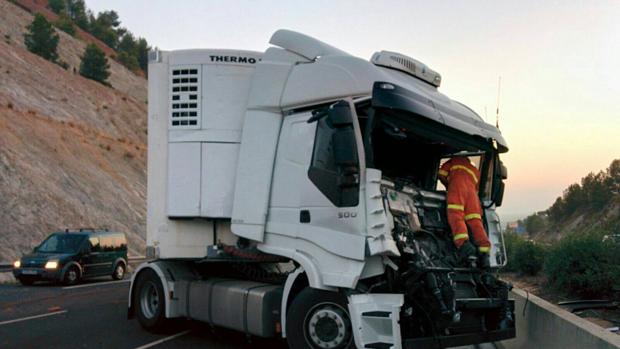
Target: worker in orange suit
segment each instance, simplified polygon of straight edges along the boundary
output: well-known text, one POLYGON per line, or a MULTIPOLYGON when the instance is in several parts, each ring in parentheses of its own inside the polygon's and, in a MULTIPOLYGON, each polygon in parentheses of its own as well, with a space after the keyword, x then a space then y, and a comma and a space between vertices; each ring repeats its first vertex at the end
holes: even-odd
POLYGON ((483 225, 481 204, 478 197, 478 185, 480 177, 479 171, 469 160, 467 156, 456 156, 443 164, 439 171, 439 179, 447 188, 447 212, 448 222, 452 231, 454 243, 459 250, 459 254, 464 258, 475 255, 477 250, 469 241, 468 227, 471 232, 481 258, 480 262, 482 267, 489 267, 489 254, 491 245, 483 225))

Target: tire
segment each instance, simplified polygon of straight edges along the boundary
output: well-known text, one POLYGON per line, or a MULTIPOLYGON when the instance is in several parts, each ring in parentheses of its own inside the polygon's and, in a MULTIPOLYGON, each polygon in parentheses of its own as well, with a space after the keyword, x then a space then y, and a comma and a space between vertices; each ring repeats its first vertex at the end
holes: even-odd
POLYGON ((124 277, 126 268, 123 262, 120 262, 115 265, 114 270, 111 276, 113 280, 122 280, 124 277))
POLYGON ((23 277, 18 279, 21 284, 25 286, 30 286, 34 284, 34 280, 29 278, 23 278, 23 277))
POLYGON ((139 274, 135 285, 135 290, 133 294, 133 302, 138 320, 141 326, 149 332, 158 333, 163 331, 167 322, 165 315, 165 298, 163 286, 159 277, 152 269, 146 269, 139 274))
POLYGON ((63 279, 61 280, 64 285, 73 285, 78 283, 80 279, 80 272, 77 266, 73 265, 68 268, 65 272, 63 276, 63 279))
POLYGON ((289 348, 326 349, 353 349, 355 346, 350 318, 345 297, 339 293, 320 290, 310 288, 306 288, 295 297, 287 313, 287 341, 289 348))

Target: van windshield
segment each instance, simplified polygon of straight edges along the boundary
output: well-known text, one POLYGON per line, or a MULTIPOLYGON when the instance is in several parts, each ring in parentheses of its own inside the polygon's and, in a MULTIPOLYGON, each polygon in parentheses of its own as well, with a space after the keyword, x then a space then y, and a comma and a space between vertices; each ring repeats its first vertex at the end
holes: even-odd
POLYGON ((38 247, 37 251, 45 253, 72 253, 77 252, 81 245, 84 239, 84 235, 58 234, 52 234, 38 247))

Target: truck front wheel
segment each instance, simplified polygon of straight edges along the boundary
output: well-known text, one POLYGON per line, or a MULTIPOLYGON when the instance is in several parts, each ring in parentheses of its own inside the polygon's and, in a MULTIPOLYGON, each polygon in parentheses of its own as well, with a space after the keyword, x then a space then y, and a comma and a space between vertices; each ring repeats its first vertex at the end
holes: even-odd
POLYGON ((152 269, 146 269, 139 274, 136 283, 133 298, 133 303, 136 310, 138 320, 142 327, 148 331, 153 332, 159 332, 164 329, 166 321, 165 314, 165 303, 163 286, 159 277, 152 269))
POLYGON ((347 308, 346 299, 341 293, 319 290, 311 288, 306 288, 295 297, 287 313, 287 341, 290 348, 329 349, 355 348, 350 318, 347 308))

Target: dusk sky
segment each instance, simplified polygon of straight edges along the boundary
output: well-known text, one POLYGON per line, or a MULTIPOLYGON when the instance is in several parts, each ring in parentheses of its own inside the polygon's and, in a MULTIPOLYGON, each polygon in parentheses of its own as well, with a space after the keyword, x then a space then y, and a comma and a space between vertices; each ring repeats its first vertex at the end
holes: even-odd
POLYGON ((502 79, 500 106, 500 127, 511 149, 504 157, 509 173, 502 215, 510 217, 548 208, 565 187, 591 172, 605 169, 613 159, 620 157, 620 1, 386 1, 256 1, 237 1, 87 0, 87 5, 95 12, 112 9, 119 13, 123 25, 135 34, 146 38, 151 45, 166 50, 188 48, 228 48, 265 51, 272 32, 281 28, 296 30, 315 37, 354 55, 368 59, 375 51, 389 50, 403 53, 422 61, 442 75, 442 92, 474 109, 490 123, 495 123, 495 114, 498 77, 502 79))

